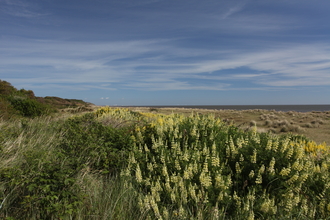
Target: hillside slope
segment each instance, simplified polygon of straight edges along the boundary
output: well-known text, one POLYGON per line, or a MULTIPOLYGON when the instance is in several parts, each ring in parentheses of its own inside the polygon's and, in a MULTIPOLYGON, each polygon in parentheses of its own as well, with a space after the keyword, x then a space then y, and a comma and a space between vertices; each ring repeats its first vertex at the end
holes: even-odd
POLYGON ((36 97, 33 91, 29 90, 21 89, 19 90, 14 87, 7 81, 0 80, 0 118, 6 119, 19 116, 28 117, 34 117, 43 115, 47 115, 58 111, 64 108, 71 108, 86 107, 92 105, 91 103, 87 103, 81 100, 73 99, 65 99, 57 97, 36 97))

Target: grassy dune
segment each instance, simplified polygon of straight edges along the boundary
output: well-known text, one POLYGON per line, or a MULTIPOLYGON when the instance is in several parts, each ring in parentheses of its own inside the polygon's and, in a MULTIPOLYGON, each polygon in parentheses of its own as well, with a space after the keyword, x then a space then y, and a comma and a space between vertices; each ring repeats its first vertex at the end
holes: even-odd
POLYGON ((323 142, 329 140, 329 113, 307 113, 263 111, 220 111, 210 110, 137 108, 125 109, 93 106, 95 111, 74 113, 74 109, 53 115, 33 118, 18 118, 0 121, 0 219, 166 219, 327 219, 330 213, 330 147, 323 142))

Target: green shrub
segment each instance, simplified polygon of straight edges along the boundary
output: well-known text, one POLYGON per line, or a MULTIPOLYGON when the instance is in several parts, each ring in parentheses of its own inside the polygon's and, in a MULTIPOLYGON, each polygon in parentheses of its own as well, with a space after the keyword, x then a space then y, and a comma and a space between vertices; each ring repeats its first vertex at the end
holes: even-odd
POLYGON ((60 130, 61 123, 52 121, 51 118, 39 118, 34 120, 28 119, 4 122, 0 127, 1 132, 4 136, 0 135, 0 145, 2 149, 0 156, 0 200, 2 203, 0 218, 10 217, 14 219, 54 219, 69 215, 76 211, 83 199, 80 189, 76 187, 76 182, 75 177, 78 171, 73 168, 72 164, 68 163, 65 156, 56 147, 56 142, 59 141, 61 135, 60 130))
POLYGON ((18 96, 13 96, 9 98, 9 101, 11 104, 22 116, 27 117, 35 117, 49 114, 51 111, 50 107, 41 103, 36 100, 18 96))
POLYGON ((17 88, 16 90, 9 82, 0 80, 0 95, 3 96, 8 96, 16 92, 17 92, 17 88))
POLYGON ((131 139, 129 129, 125 127, 119 128, 116 129, 110 126, 106 126, 96 120, 94 114, 88 113, 82 116, 69 119, 64 126, 64 135, 59 146, 64 154, 73 161, 71 163, 80 168, 84 166, 88 166, 97 171, 104 173, 111 173, 122 167, 125 162, 128 150, 131 146, 131 139))
POLYGON ((18 115, 19 113, 11 104, 8 100, 0 96, 0 119, 4 119, 5 120, 15 117, 15 115, 18 115))
POLYGON ((48 161, 40 161, 36 155, 27 155, 26 159, 32 161, 26 161, 26 163, 19 166, 0 170, 0 177, 2 184, 2 186, 5 190, 2 198, 7 198, 6 202, 5 215, 16 217, 19 219, 23 217, 30 219, 51 219, 71 214, 77 211, 77 207, 83 202, 82 197, 75 185, 75 177, 76 171, 67 166, 62 162, 64 158, 56 158, 56 160, 48 161), (28 166, 28 169, 23 166, 28 166))

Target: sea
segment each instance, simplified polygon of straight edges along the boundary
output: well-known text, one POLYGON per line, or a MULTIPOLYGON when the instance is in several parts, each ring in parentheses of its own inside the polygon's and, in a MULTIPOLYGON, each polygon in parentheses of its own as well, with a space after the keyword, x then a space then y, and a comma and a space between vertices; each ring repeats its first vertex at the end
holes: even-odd
POLYGON ((224 110, 255 110, 257 109, 270 110, 288 112, 288 111, 305 112, 325 112, 330 111, 330 105, 169 105, 167 106, 141 106, 139 107, 170 108, 184 108, 199 109, 203 109, 224 110))

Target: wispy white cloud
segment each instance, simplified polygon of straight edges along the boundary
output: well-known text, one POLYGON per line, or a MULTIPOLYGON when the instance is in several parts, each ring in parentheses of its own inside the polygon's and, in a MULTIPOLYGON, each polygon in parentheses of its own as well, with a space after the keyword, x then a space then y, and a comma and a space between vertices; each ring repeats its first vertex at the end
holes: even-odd
POLYGON ((241 11, 244 7, 246 3, 245 2, 242 2, 238 3, 238 4, 234 6, 229 8, 229 10, 222 15, 223 20, 224 19, 227 18, 233 14, 238 12, 241 11))
POLYGON ((207 52, 197 50, 192 54, 192 48, 185 50, 184 48, 174 47, 173 42, 160 40, 138 41, 93 43, 84 42, 71 44, 67 42, 33 42, 29 41, 21 42, 15 46, 7 46, 6 42, 0 45, 0 49, 9 53, 2 53, 0 63, 2 69, 11 69, 13 74, 11 81, 16 81, 15 73, 19 74, 22 81, 37 84, 48 84, 57 85, 65 83, 82 84, 81 89, 90 89, 94 88, 112 90, 120 88, 131 88, 145 90, 222 90, 243 89, 236 86, 235 82, 243 80, 252 84, 245 89, 257 88, 261 85, 273 87, 307 86, 330 85, 329 71, 330 67, 330 48, 324 44, 294 45, 279 46, 256 51, 244 51, 240 53, 220 50, 210 50, 211 56, 206 56, 207 52), (46 72, 41 73, 35 69, 42 68, 46 72), (30 69, 26 76, 22 75, 26 69, 30 69), (231 71, 240 68, 247 69, 235 72, 231 71), (94 83, 102 84, 97 86, 89 85, 94 83), (185 59, 189 55, 189 60, 185 59))
POLYGON ((56 2, 50 1, 15 0, 0 0, 0 78, 13 83, 16 87, 51 91, 88 96, 91 92, 98 100, 103 96, 105 102, 108 95, 116 93, 140 94, 164 94, 168 91, 173 94, 177 90, 186 91, 204 94, 232 93, 227 91, 255 91, 249 94, 256 94, 260 91, 303 90, 307 87, 311 89, 320 88, 330 88, 330 50, 328 34, 329 26, 327 22, 330 18, 327 9, 330 3, 322 1, 317 4, 306 1, 293 0, 289 2, 282 1, 218 0, 192 1, 170 0, 128 0, 116 1, 98 0, 94 2, 73 0, 56 2))
POLYGON ((7 14, 18 17, 29 18, 37 17, 47 15, 50 13, 46 13, 42 12, 41 11, 36 4, 27 1, 15 0, 2 0, 0 3, 2 5, 0 9, 1 12, 7 14))

